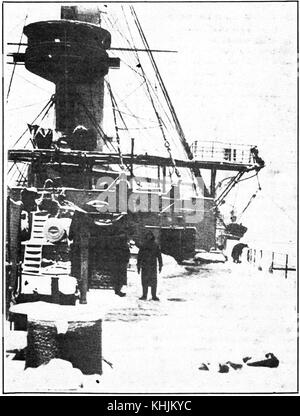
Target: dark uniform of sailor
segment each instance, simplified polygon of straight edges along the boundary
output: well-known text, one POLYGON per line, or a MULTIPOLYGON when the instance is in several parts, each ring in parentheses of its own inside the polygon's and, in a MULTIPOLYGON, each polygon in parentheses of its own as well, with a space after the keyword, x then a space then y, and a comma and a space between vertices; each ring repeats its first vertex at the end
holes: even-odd
POLYGON ((142 282, 143 294, 140 300, 147 300, 148 289, 149 285, 151 287, 151 291, 152 299, 156 301, 160 299, 156 296, 157 286, 157 261, 159 266, 159 273, 162 268, 162 258, 160 249, 158 245, 155 241, 154 236, 152 232, 148 232, 145 237, 145 242, 140 249, 138 255, 137 263, 138 273, 139 273, 141 269, 141 278, 142 282))
POLYGON ((113 247, 111 255, 112 255, 111 269, 112 273, 113 283, 115 294, 121 297, 127 295, 121 291, 123 285, 127 285, 127 268, 130 257, 130 252, 128 244, 126 239, 120 237, 118 243, 113 247))
POLYGON ((242 254, 243 249, 248 246, 247 244, 239 243, 233 247, 233 249, 231 255, 234 263, 241 263, 240 258, 242 254))

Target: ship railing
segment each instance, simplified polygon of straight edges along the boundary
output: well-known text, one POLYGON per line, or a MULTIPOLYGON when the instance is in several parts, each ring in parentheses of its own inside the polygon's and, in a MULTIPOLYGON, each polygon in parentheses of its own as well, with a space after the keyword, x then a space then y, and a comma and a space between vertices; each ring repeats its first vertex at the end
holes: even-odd
POLYGON ((228 162, 240 164, 253 164, 255 163, 251 149, 255 146, 241 144, 227 143, 216 141, 197 141, 192 142, 191 149, 195 160, 223 162, 228 162))
POLYGON ((297 271, 297 256, 293 253, 287 253, 277 252, 269 250, 264 250, 257 248, 249 248, 246 253, 247 257, 247 261, 254 267, 261 271, 267 271, 273 275, 274 271, 280 274, 284 274, 285 278, 288 278, 288 273, 297 271))

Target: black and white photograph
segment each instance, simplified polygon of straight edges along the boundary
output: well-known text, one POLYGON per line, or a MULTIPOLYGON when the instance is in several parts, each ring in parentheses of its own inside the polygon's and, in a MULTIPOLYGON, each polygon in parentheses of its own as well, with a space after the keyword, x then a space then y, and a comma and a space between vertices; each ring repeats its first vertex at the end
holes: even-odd
MULTIPOLYGON (((2 9, 2 303, 2 395, 149 395, 299 395, 298 169, 299 114, 298 103, 299 1, 238 1, 50 2, 2 1, 2 9)), ((106 411, 143 413, 143 404, 125 397, 120 402, 111 397, 106 411)), ((148 402, 151 411, 191 410, 191 401, 148 402)))

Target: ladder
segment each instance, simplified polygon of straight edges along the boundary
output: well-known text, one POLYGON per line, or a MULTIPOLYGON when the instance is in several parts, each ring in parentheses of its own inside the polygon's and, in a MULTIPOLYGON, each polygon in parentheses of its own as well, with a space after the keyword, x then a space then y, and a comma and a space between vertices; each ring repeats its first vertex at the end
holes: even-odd
POLYGON ((39 244, 30 243, 25 245, 24 260, 22 267, 22 270, 24 274, 32 274, 36 275, 40 274, 40 270, 42 261, 42 246, 43 245, 39 244))
POLYGON ((46 212, 40 211, 42 212, 33 212, 32 215, 32 226, 31 237, 29 241, 37 243, 41 243, 45 242, 44 231, 44 226, 49 216, 50 215, 46 212))
POLYGON ((24 258, 22 269, 23 274, 39 275, 41 270, 42 256, 42 248, 45 243, 44 230, 44 226, 50 214, 43 212, 32 212, 32 227, 31 236, 30 240, 23 243, 25 245, 24 258))

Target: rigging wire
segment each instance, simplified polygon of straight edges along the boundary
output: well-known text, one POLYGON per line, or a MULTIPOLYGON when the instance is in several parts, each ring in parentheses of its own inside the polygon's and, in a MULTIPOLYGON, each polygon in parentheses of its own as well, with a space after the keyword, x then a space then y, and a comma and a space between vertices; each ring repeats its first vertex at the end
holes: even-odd
MULTIPOLYGON (((7 94, 6 101, 7 103, 10 92, 13 79, 15 71, 16 66, 16 62, 14 62, 14 64, 10 80, 7 94)), ((21 35, 19 44, 18 48, 17 53, 19 53, 23 36, 23 31, 26 23, 27 17, 28 19, 28 14, 26 14, 24 21, 24 22, 21 35)))
MULTIPOLYGON (((155 73, 159 83, 161 89, 163 93, 168 106, 176 128, 178 134, 186 154, 189 159, 193 159, 193 155, 182 128, 169 95, 164 84, 150 48, 133 6, 130 5, 129 7, 139 33, 146 49, 155 73)), ((190 171, 193 182, 194 190, 197 195, 198 191, 196 176, 202 177, 199 169, 195 168, 190 171)))
POLYGON ((16 74, 16 77, 22 78, 24 80, 35 87, 50 94, 53 94, 51 93, 53 92, 48 89, 42 87, 29 80, 25 77, 19 74, 16 74))
MULTIPOLYGON (((140 120, 146 120, 154 123, 158 123, 155 121, 151 120, 141 117, 136 116, 131 110, 128 105, 127 105, 124 101, 123 106, 127 109, 128 113, 125 112, 115 108, 115 111, 119 112, 121 117, 121 114, 124 114, 131 117, 135 118, 139 126, 144 127, 140 120)), ((147 134, 145 135, 141 134, 140 137, 141 138, 146 139, 148 140, 153 138, 147 134)), ((115 95, 119 100, 120 98, 116 92, 115 95)), ((161 152, 161 149, 155 147, 155 149, 161 152)), ((145 134, 147 131, 143 130, 145 134)))
POLYGON ((261 191, 261 187, 259 186, 256 191, 250 198, 250 199, 243 210, 242 211, 239 216, 239 221, 240 219, 244 213, 248 208, 249 206, 256 197, 259 191, 261 191))
POLYGON ((25 172, 27 168, 27 167, 26 163, 23 167, 24 168, 19 168, 18 164, 16 162, 13 166, 16 168, 16 172, 14 173, 13 174, 13 179, 16 175, 18 171, 19 173, 17 179, 16 177, 16 182, 20 184, 21 181, 25 182, 26 181, 25 172))
MULTIPOLYGON (((140 74, 144 79, 147 78, 148 87, 152 90, 152 97, 154 96, 156 99, 156 105, 159 105, 160 108, 166 117, 172 130, 172 133, 169 129, 163 120, 161 119, 162 124, 163 122, 164 127, 168 132, 173 143, 176 148, 177 148, 177 142, 173 137, 173 133, 174 127, 170 118, 164 107, 164 106, 160 100, 160 99, 157 92, 157 88, 153 86, 149 79, 146 75, 145 71, 142 71, 142 74, 140 74)), ((124 20, 126 23, 127 29, 130 34, 130 36, 132 40, 133 46, 134 44, 133 38, 124 9, 123 5, 122 7, 123 15, 124 16, 124 20)), ((141 67, 138 54, 136 54, 136 57, 138 61, 139 66, 141 67)), ((155 76, 157 77, 157 75, 155 72, 155 76)))
MULTIPOLYGON (((79 104, 82 105, 88 116, 94 125, 94 126, 98 131, 101 137, 107 146, 110 145, 112 149, 116 152, 117 152, 117 150, 114 146, 113 144, 108 141, 104 132, 102 128, 97 122, 96 120, 90 112, 86 105, 85 104, 81 96, 77 92, 76 96, 77 95, 79 99, 79 104)), ((122 167, 123 162, 123 158, 122 160, 121 167, 122 167)))
MULTIPOLYGON (((124 18, 124 20, 126 23, 127 29, 130 35, 130 36, 132 40, 132 34, 128 22, 124 9, 123 5, 122 8, 121 6, 124 18)), ((125 62, 129 67, 130 68, 137 74, 141 77, 144 78, 143 74, 139 74, 141 73, 129 65, 125 62)), ((127 44, 131 47, 133 46, 125 36, 123 36, 127 42, 127 44)), ((153 93, 155 90, 149 81, 148 79, 149 84, 153 90, 153 93)), ((133 55, 129 55, 130 57, 133 55)), ((133 40, 132 41, 133 43, 133 40)))
MULTIPOLYGON (((24 21, 23 17, 21 18, 20 18, 16 24, 8 31, 8 35, 13 34, 11 33, 15 32, 15 29, 24 21)), ((23 25, 24 27, 24 22, 23 25)), ((19 43, 21 43, 20 41, 19 43)), ((28 12, 28 9, 27 10, 28 12)))
MULTIPOLYGON (((276 202, 275 202, 274 198, 269 195, 268 192, 264 191, 264 193, 263 197, 267 196, 271 202, 281 210, 289 220, 295 224, 296 224, 296 221, 288 215, 285 209, 286 208, 284 208, 276 202)), ((257 172, 257 174, 252 176, 252 177, 257 176, 258 188, 255 193, 255 194, 252 195, 249 201, 241 213, 239 217, 239 220, 241 217, 252 202, 256 197, 258 193, 262 189, 259 181, 258 174, 257 172)), ((249 179, 251 178, 247 178, 245 179, 249 179)))
POLYGON ((133 71, 140 77, 142 78, 142 75, 139 73, 141 72, 139 72, 130 65, 123 59, 121 59, 121 63, 122 62, 127 66, 133 71))
POLYGON ((40 101, 35 103, 22 106, 18 107, 11 108, 6 111, 10 112, 8 111, 14 111, 26 108, 35 106, 41 104, 42 104, 46 101, 44 100, 42 101, 40 101))
POLYGON ((22 172, 19 177, 18 180, 20 184, 21 182, 22 180, 24 185, 25 185, 28 179, 27 178, 28 165, 26 164, 25 163, 22 171, 22 172))
POLYGON ((217 197, 215 202, 216 206, 219 206, 224 200, 224 199, 231 190, 239 181, 245 172, 243 171, 239 171, 236 176, 232 178, 232 179, 227 186, 223 192, 217 197))
MULTIPOLYGON (((110 94, 112 103, 114 120, 118 147, 118 151, 120 156, 121 166, 122 169, 126 166, 128 170, 131 174, 131 177, 135 178, 135 176, 133 173, 133 169, 128 164, 124 164, 123 159, 121 148, 120 138, 118 132, 120 129, 117 125, 116 116, 115 112, 118 107, 118 105, 113 94, 110 83, 106 80, 105 81, 110 94)), ((119 116, 124 126, 125 130, 129 131, 128 130, 126 123, 121 113, 119 113, 119 116)))
MULTIPOLYGON (((167 114, 158 97, 154 87, 153 87, 148 78, 148 83, 149 87, 153 90, 159 105, 163 110, 167 117, 169 120, 169 118, 167 114)), ((122 58, 122 61, 140 77, 145 81, 145 75, 143 75, 132 67, 132 66, 128 64, 122 58)), ((127 44, 132 48, 133 45, 129 42, 128 38, 124 35, 125 32, 123 28, 122 31, 118 29, 118 31, 127 44)), ((123 6, 122 5, 122 9, 124 17, 123 21, 127 22, 126 23, 127 29, 132 39, 132 35, 127 21, 126 14, 125 14, 123 6)), ((124 104, 128 110, 131 114, 131 116, 137 118, 131 111, 128 106, 124 102, 124 104)), ((128 54, 127 52, 126 56, 130 57, 130 60, 132 60, 133 54, 128 54)), ((176 147, 177 145, 174 141, 172 135, 170 135, 171 138, 175 145, 176 147)), ((140 67, 139 61, 134 63, 134 65, 139 65, 140 67)), ((161 149, 156 148, 156 150, 161 151, 161 149)), ((116 27, 117 18, 115 21, 115 25, 116 27)), ((140 128, 144 130, 144 126, 140 128)), ((147 136, 147 137, 152 138, 151 136, 147 136)), ((144 119, 141 116, 140 119, 144 119)), ((170 130, 167 127, 166 130, 170 130)))
POLYGON ((16 162, 14 161, 10 167, 7 173, 8 176, 12 170, 15 166, 16 162))
POLYGON ((235 212, 237 197, 239 189, 239 181, 238 181, 235 188, 234 200, 232 205, 232 209, 234 213, 235 212))
MULTIPOLYGON (((91 84, 90 83, 89 88, 90 102, 94 102, 93 97, 93 89, 91 84)), ((95 106, 92 106, 92 110, 94 119, 96 120, 96 110, 95 106)))
POLYGON ((255 174, 249 177, 242 179, 241 179, 237 182, 242 182, 253 178, 254 177, 258 175, 258 172, 255 173, 255 174))
POLYGON ((267 192, 264 192, 264 195, 268 197, 271 201, 276 206, 285 214, 287 218, 295 224, 297 224, 297 221, 296 221, 288 215, 285 209, 286 208, 284 208, 276 202, 275 201, 267 192))
POLYGON ((234 178, 234 176, 228 176, 230 177, 226 177, 219 181, 216 187, 217 188, 221 187, 223 182, 224 182, 226 181, 234 178))
MULTIPOLYGON (((41 119, 42 122, 48 114, 50 110, 52 107, 53 105, 54 107, 55 100, 53 99, 49 106, 47 110, 41 119)), ((34 143, 31 137, 30 137, 28 141, 26 142, 25 147, 26 149, 26 147, 30 141, 31 141, 34 148, 37 147, 34 144, 34 143)), ((40 126, 36 132, 36 134, 39 130, 40 128, 40 126)))
POLYGON ((122 130, 141 130, 156 129, 160 127, 158 126, 149 126, 145 127, 130 127, 122 128, 120 127, 117 129, 122 130))
MULTIPOLYGON (((130 47, 132 46, 130 42, 123 32, 125 32, 124 30, 122 31, 116 26, 116 22, 119 20, 116 18, 114 23, 112 27, 112 29, 115 29, 121 36, 130 47)), ((136 74, 143 79, 143 83, 145 82, 144 77, 130 65, 122 59, 121 59, 129 68, 133 70, 136 74)), ((123 104, 128 110, 130 112, 130 116, 135 117, 133 118, 138 118, 142 119, 142 117, 138 117, 132 113, 132 112, 126 103, 124 102, 124 104, 123 104)), ((124 53, 122 54, 128 56, 128 58, 132 59, 133 54, 124 54, 124 53)), ((115 92, 115 96, 119 97, 120 102, 118 103, 125 101, 125 99, 121 99, 115 92)), ((110 22, 112 21, 108 18, 110 22)), ((123 114, 126 114, 124 111, 123 114)), ((119 110, 118 110, 118 111, 122 112, 119 110)))
MULTIPOLYGON (((127 66, 135 72, 135 74, 136 74, 143 79, 143 83, 145 83, 145 75, 135 70, 131 65, 127 64, 122 58, 122 62, 125 62, 126 66, 127 66)), ((125 12, 123 7, 122 5, 122 10, 124 17, 123 21, 125 21, 127 30, 131 38, 134 44, 133 40, 129 25, 128 24, 125 12)), ((139 60, 138 60, 138 56, 135 50, 135 54, 128 54, 128 53, 125 55, 129 57, 131 61, 134 55, 138 61, 136 61, 132 64, 140 67, 141 66, 139 60)), ((119 32, 130 48, 132 49, 133 46, 125 35, 124 36, 125 31, 123 30, 121 31, 118 29, 119 32)), ((128 106, 124 102, 124 104, 132 116, 136 118, 132 113, 128 106)), ((148 79, 148 84, 152 87, 148 79)), ((156 148, 156 150, 161 151, 161 149, 156 148)), ((147 137, 151 138, 152 137, 147 135, 147 137)), ((140 119, 144 119, 141 116, 140 119)))
MULTIPOLYGON (((252 178, 256 176, 257 178, 258 184, 258 188, 256 192, 256 193, 251 196, 250 200, 240 215, 240 218, 242 214, 243 214, 257 194, 261 189, 261 188, 258 177, 258 171, 253 175, 249 177, 242 179, 240 179, 245 172, 241 171, 234 177, 232 177, 232 179, 223 192, 217 197, 216 202, 216 206, 219 206, 227 195, 235 185, 238 185, 239 183, 252 178)), ((236 203, 237 192, 236 191, 233 207, 233 209, 236 203)))
POLYGON ((185 150, 189 158, 193 156, 192 155, 183 131, 170 98, 162 79, 159 71, 148 43, 133 6, 129 6, 134 20, 142 40, 146 48, 152 65, 159 83, 161 89, 164 94, 166 100, 168 105, 175 124, 176 129, 181 139, 185 150))
POLYGON ((143 79, 143 81, 132 91, 119 102, 119 104, 123 103, 126 100, 133 94, 141 87, 142 87, 145 82, 145 79, 143 79))
MULTIPOLYGON (((173 130, 173 126, 170 118, 165 109, 158 96, 156 89, 152 85, 148 78, 148 83, 157 101, 157 103, 167 119, 170 126, 173 130)), ((121 62, 123 63, 136 73, 138 76, 143 78, 143 75, 126 62, 125 60, 121 58, 121 62)), ((172 136, 171 137, 174 143, 176 147, 177 145, 172 136)), ((165 128, 169 131, 170 135, 171 133, 167 127, 166 125, 165 128)))
POLYGON ((146 119, 148 118, 138 116, 132 113, 127 113, 117 108, 115 108, 115 112, 116 111, 127 116, 135 118, 140 120, 144 120, 152 123, 158 123, 155 121, 150 119, 146 119))
MULTIPOLYGON (((143 127, 144 126, 141 122, 142 119, 147 120, 146 118, 138 117, 134 114, 133 114, 131 110, 126 103, 123 103, 123 105, 127 110, 130 114, 124 112, 117 109, 114 109, 117 111, 122 114, 129 115, 127 116, 133 117, 137 120, 137 124, 143 127)), ((117 94, 115 92, 115 95, 119 98, 117 94)), ((146 136, 142 136, 140 137, 146 138, 146 137, 146 136)), ((149 136, 147 136, 148 138, 152 138, 149 136)), ((149 120, 152 122, 155 122, 151 120, 149 120)))
MULTIPOLYGON (((118 153, 120 158, 121 168, 124 169, 124 163, 122 154, 120 146, 120 139, 118 131, 117 121, 116 117, 116 113, 113 109, 113 113, 115 128, 116 136, 118 153)), ((109 82, 107 80, 106 84, 111 98, 112 106, 113 107, 117 106, 111 87, 109 82)))
POLYGON ((260 188, 258 188, 255 193, 251 196, 249 201, 248 202, 245 207, 240 214, 238 218, 238 220, 239 222, 241 218, 244 213, 248 208, 254 199, 256 198, 257 194, 260 190, 260 188))
MULTIPOLYGON (((176 166, 176 164, 172 154, 170 144, 165 134, 165 132, 163 126, 162 120, 158 112, 152 96, 150 90, 148 83, 148 80, 144 71, 143 66, 142 66, 137 52, 135 52, 136 58, 142 72, 143 77, 145 81, 145 86, 147 90, 148 96, 152 105, 155 114, 163 137, 164 143, 169 155, 174 169, 173 170, 179 178, 181 176, 176 166)), ((123 11, 125 19, 131 38, 132 43, 135 49, 137 49, 136 48, 125 14, 123 9, 123 11)))
MULTIPOLYGON (((40 112, 31 123, 31 125, 35 123, 36 121, 47 108, 49 105, 49 107, 46 113, 48 112, 48 111, 52 106, 54 102, 54 95, 51 96, 51 97, 43 108, 40 112)), ((25 130, 17 140, 14 144, 13 147, 15 147, 19 142, 28 130, 28 125, 27 128, 25 130)))
MULTIPOLYGON (((109 25, 113 32, 118 32, 122 40, 123 39, 124 39, 128 46, 131 47, 130 41, 128 39, 125 35, 123 30, 122 30, 118 27, 117 22, 119 22, 118 18, 116 17, 114 22, 112 24, 112 22, 109 16, 105 17, 106 23, 109 22, 108 27, 109 25)), ((130 61, 131 57, 132 59, 132 54, 127 51, 123 51, 123 55, 128 57, 130 61)), ((135 69, 131 67, 131 69, 140 75, 138 72, 139 71, 133 70, 135 69)))
MULTIPOLYGON (((250 199, 240 214, 239 213, 238 220, 236 221, 240 221, 241 218, 244 213, 248 208, 252 202, 256 197, 258 193, 262 189, 260 184, 258 176, 258 172, 256 172, 256 174, 242 180, 240 178, 239 180, 233 179, 232 184, 233 182, 233 186, 231 186, 231 190, 235 184, 236 185, 238 186, 240 182, 253 178, 255 176, 256 176, 258 185, 256 192, 250 197, 250 199)), ((233 211, 235 208, 238 188, 236 188, 235 196, 233 206, 232 204, 233 211)), ((228 179, 230 178, 226 178, 224 179, 228 179)), ((224 198, 226 195, 222 198, 224 199, 224 198)), ((229 183, 228 188, 230 185, 229 183)), ((225 189, 224 193, 226 191, 225 189)))
POLYGON ((97 122, 97 121, 94 117, 90 112, 79 93, 76 93, 76 94, 79 99, 78 103, 83 107, 86 113, 90 119, 94 126, 97 130, 103 140, 107 146, 110 145, 115 152, 117 151, 113 145, 113 144, 109 142, 106 138, 106 136, 102 128, 97 122))
POLYGON ((257 171, 256 179, 257 177, 257 182, 259 190, 261 190, 261 187, 259 179, 258 173, 257 171))

